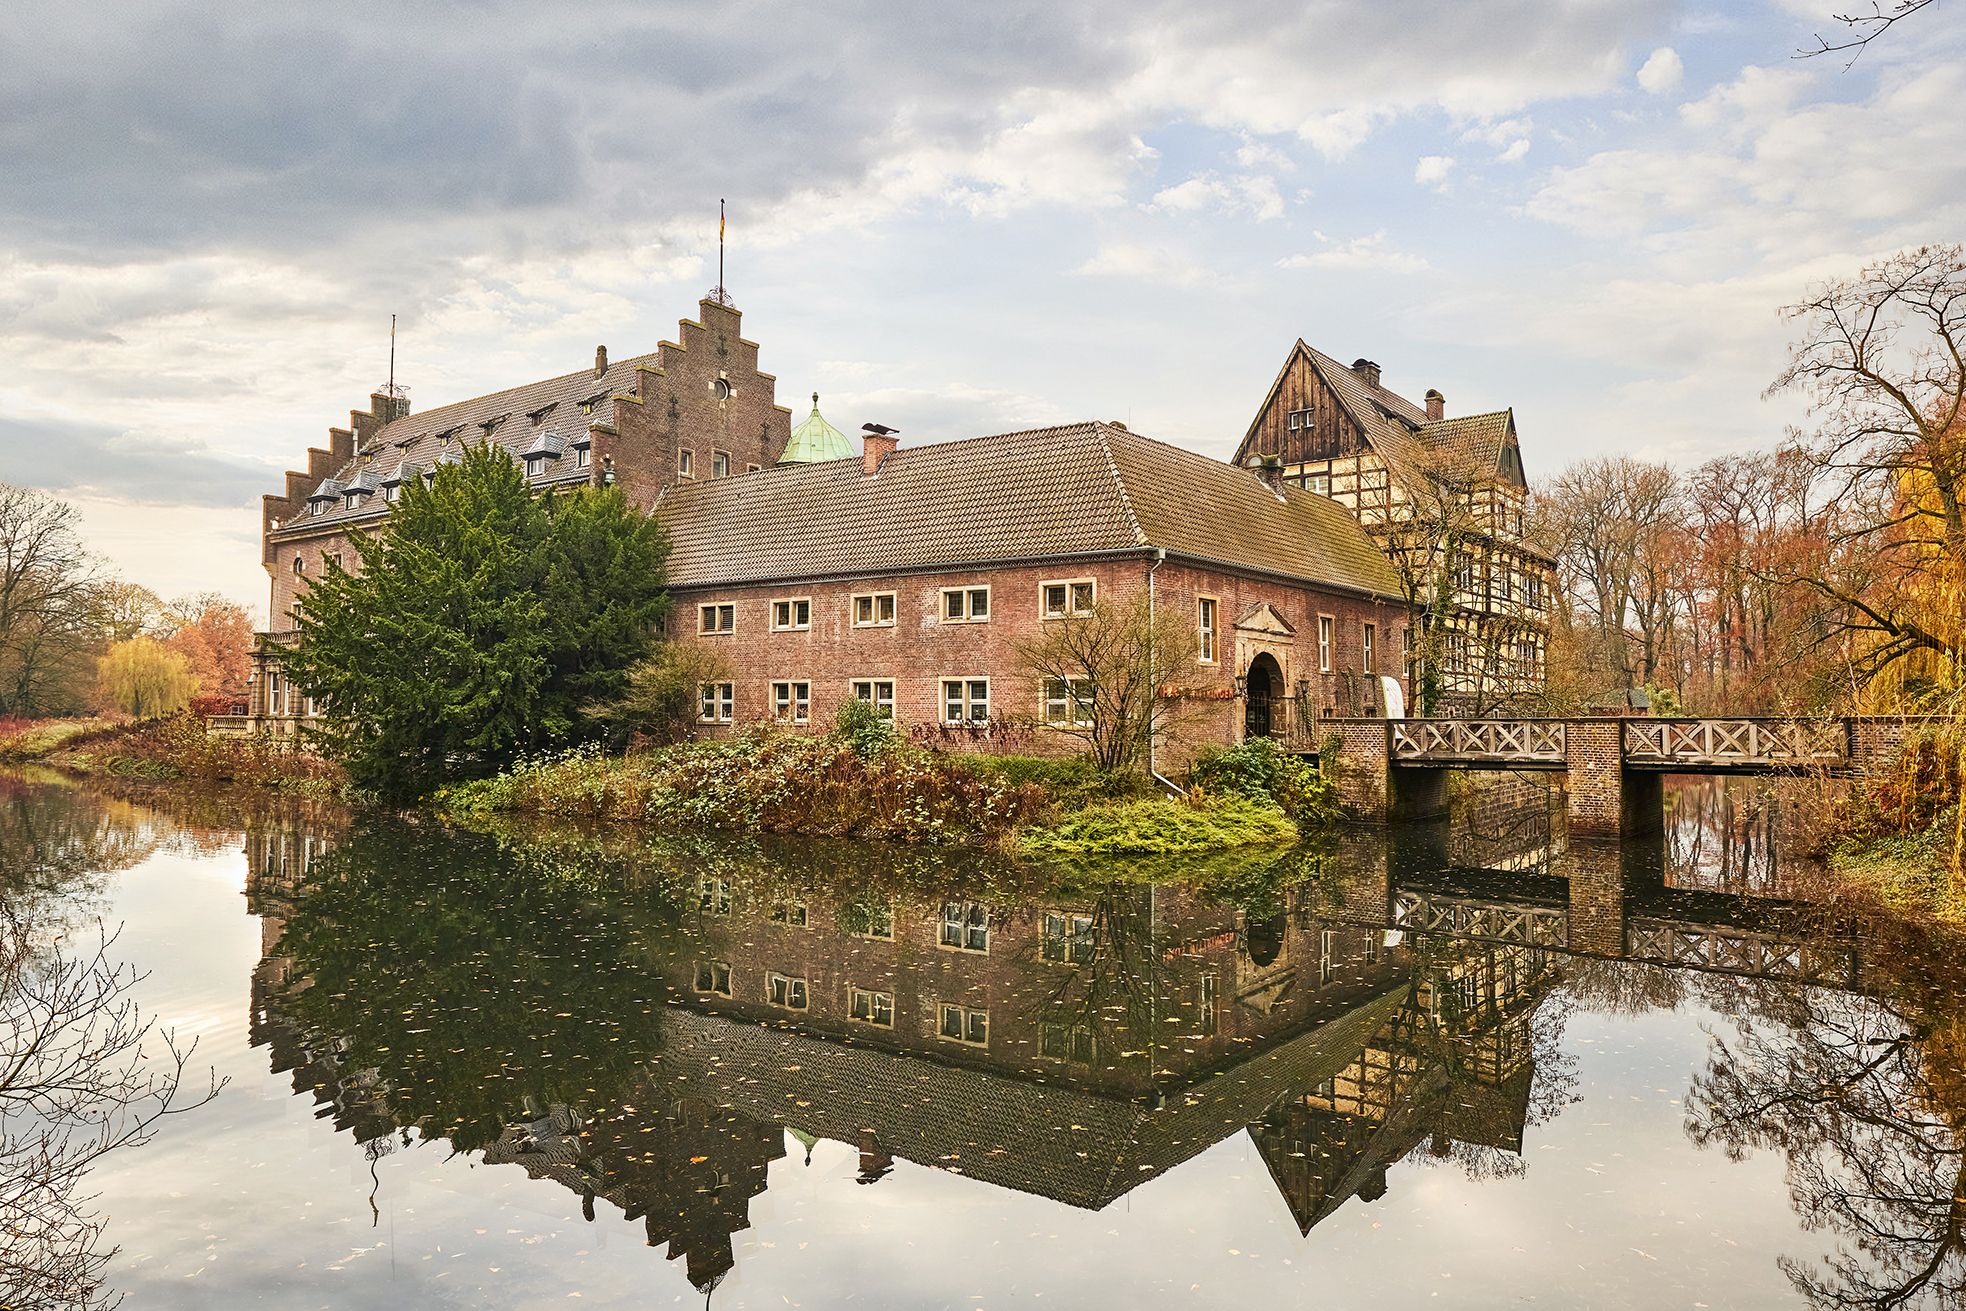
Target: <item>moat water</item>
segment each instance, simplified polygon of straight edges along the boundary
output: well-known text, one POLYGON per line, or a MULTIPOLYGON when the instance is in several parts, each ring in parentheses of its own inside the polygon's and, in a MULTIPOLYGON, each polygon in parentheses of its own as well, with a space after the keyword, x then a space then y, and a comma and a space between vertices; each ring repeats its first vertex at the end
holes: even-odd
MULTIPOLYGON (((1030 870, 976 854, 812 841, 685 838, 547 826, 495 835, 232 801, 115 800, 54 780, 0 779, 0 893, 46 951, 69 952, 120 926, 109 956, 142 972, 128 994, 144 1016, 196 1043, 187 1081, 224 1080, 216 1096, 94 1162, 71 1201, 99 1233, 101 1291, 135 1308, 677 1306, 748 1307, 1721 1307, 1966 1305, 1966 967, 1912 926, 1870 921, 1827 903, 1821 874, 1790 855, 1789 820, 1806 801, 1754 783, 1675 780, 1664 838, 1604 848, 1565 843, 1534 785, 1472 799, 1447 824, 1346 832, 1298 852, 1177 865, 1030 870)), ((7 1144, 31 1143, 40 1121, 0 1092, 7 1144)))

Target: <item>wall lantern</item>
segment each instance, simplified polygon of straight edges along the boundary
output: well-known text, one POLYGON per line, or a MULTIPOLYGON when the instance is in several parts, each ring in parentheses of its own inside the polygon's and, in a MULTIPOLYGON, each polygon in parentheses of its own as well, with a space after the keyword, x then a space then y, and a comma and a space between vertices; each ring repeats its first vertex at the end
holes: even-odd
POLYGON ((1246 673, 1234 675, 1233 682, 1234 695, 1239 698, 1246 696, 1248 688, 1248 677, 1246 673))
POLYGON ((616 477, 613 458, 611 454, 603 455, 601 482, 603 486, 613 486, 616 481, 616 477))

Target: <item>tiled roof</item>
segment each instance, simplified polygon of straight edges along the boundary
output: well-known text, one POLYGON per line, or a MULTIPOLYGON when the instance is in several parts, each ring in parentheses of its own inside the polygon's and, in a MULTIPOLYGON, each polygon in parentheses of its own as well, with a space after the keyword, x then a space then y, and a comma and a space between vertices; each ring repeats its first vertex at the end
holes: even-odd
POLYGON ((1367 441, 1397 474, 1408 479, 1439 468, 1443 461, 1466 465, 1470 471, 1487 477, 1500 471, 1504 447, 1514 428, 1512 410, 1429 421, 1424 408, 1390 389, 1371 383, 1356 370, 1300 341, 1296 344, 1361 428, 1367 441))
POLYGON ((1512 409, 1481 414, 1462 416, 1427 422, 1422 428, 1420 438, 1429 450, 1484 475, 1493 474, 1500 468, 1502 453, 1514 427, 1512 409))
POLYGON ((858 458, 779 468, 673 487, 656 508, 672 540, 669 579, 677 586, 701 586, 983 564, 1011 560, 1163 549, 1187 559, 1381 595, 1397 595, 1397 581, 1384 557, 1352 516, 1327 498, 1292 488, 1274 492, 1251 472, 1102 423, 1090 422, 896 450, 870 478, 858 458))
MULTIPOLYGON (((340 489, 360 472, 405 464, 426 468, 456 460, 459 443, 483 441, 488 428, 490 439, 518 459, 550 433, 562 441, 561 460, 566 446, 585 443, 588 425, 613 421, 612 395, 635 391, 637 367, 657 365, 657 353, 614 361, 598 379, 591 368, 403 416, 384 425, 322 488, 332 485, 338 503, 325 514, 304 520, 309 528, 340 519, 366 518, 387 512, 381 500, 351 511, 339 499, 340 489), (582 413, 581 403, 592 402, 591 413, 582 413)), ((546 478, 565 472, 557 459, 548 463, 546 478)))

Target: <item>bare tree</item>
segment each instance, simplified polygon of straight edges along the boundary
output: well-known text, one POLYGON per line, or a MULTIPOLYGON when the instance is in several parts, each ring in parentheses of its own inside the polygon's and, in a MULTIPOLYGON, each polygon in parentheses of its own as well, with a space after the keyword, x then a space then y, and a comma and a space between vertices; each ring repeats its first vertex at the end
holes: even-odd
POLYGON ((1549 524, 1559 564, 1559 591, 1571 597, 1579 618, 1591 625, 1596 664, 1628 687, 1653 683, 1675 624, 1675 536, 1683 504, 1675 474, 1668 466, 1617 457, 1580 462, 1557 479, 1537 504, 1549 524))
POLYGON ((1400 481, 1407 503, 1385 523, 1385 545, 1408 610, 1407 638, 1413 696, 1420 716, 1436 714, 1451 676, 1464 676, 1471 666, 1484 671, 1492 664, 1485 652, 1469 651, 1465 645, 1472 636, 1461 622, 1464 595, 1473 591, 1481 531, 1475 506, 1476 493, 1484 478, 1481 471, 1449 451, 1429 452, 1422 467, 1406 469, 1400 481))
POLYGON ((186 1100, 184 1075, 196 1041, 182 1046, 139 1008, 132 992, 143 976, 111 957, 115 935, 99 925, 94 946, 72 953, 59 936, 44 942, 34 923, 12 906, 0 915, 0 1283, 10 1308, 89 1308, 113 1306, 120 1300, 105 1288, 104 1275, 115 1250, 101 1246, 102 1219, 84 1190, 89 1171, 109 1153, 149 1142, 163 1117, 205 1104, 223 1084, 214 1076, 200 1096, 186 1100))
POLYGON ((1849 53, 1850 58, 1845 65, 1846 71, 1871 43, 1881 37, 1894 25, 1932 4, 1935 0, 1892 0, 1888 7, 1880 0, 1873 0, 1870 12, 1836 13, 1831 16, 1834 21, 1843 25, 1843 30, 1833 42, 1819 33, 1815 35, 1816 48, 1797 51, 1795 58, 1812 58, 1827 54, 1849 53))
POLYGON ((60 708, 64 694, 81 691, 92 676, 94 647, 98 640, 102 581, 97 566, 82 544, 73 508, 35 491, 0 483, 0 713, 37 713, 60 708))
POLYGON ((1191 624, 1170 609, 1153 611, 1145 595, 1127 603, 1098 602, 1088 612, 1047 620, 1039 636, 1018 646, 1022 668, 1037 682, 1048 727, 1085 742, 1094 760, 1105 770, 1126 770, 1141 764, 1152 742, 1164 738, 1184 716, 1179 699, 1161 695, 1162 684, 1177 671, 1188 668, 1194 660, 1196 637, 1191 624))

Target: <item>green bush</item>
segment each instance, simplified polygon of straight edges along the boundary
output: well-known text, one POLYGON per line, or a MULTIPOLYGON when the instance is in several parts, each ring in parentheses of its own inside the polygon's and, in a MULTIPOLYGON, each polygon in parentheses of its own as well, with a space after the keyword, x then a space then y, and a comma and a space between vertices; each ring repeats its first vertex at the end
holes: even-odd
POLYGON ((1030 828, 1018 838, 1017 849, 1026 855, 1045 856, 1200 854, 1259 844, 1286 845, 1297 842, 1298 828, 1274 803, 1240 796, 1229 796, 1199 804, 1156 798, 1082 810, 1054 825, 1030 828))
POLYGON ((1158 789, 1138 771, 1106 771, 1087 757, 1043 757, 1019 755, 975 756, 971 767, 1013 786, 1034 785, 1058 808, 1068 810, 1106 801, 1132 799, 1158 794, 1158 789))
POLYGON ((1233 748, 1204 750, 1192 768, 1189 783, 1204 796, 1235 796, 1272 802, 1299 824, 1323 824, 1337 818, 1338 810, 1334 787, 1328 773, 1280 747, 1272 738, 1254 737, 1233 748))
POLYGON ((854 697, 842 702, 836 714, 835 734, 850 747, 860 760, 869 761, 898 745, 900 740, 892 718, 884 715, 870 702, 854 697))

